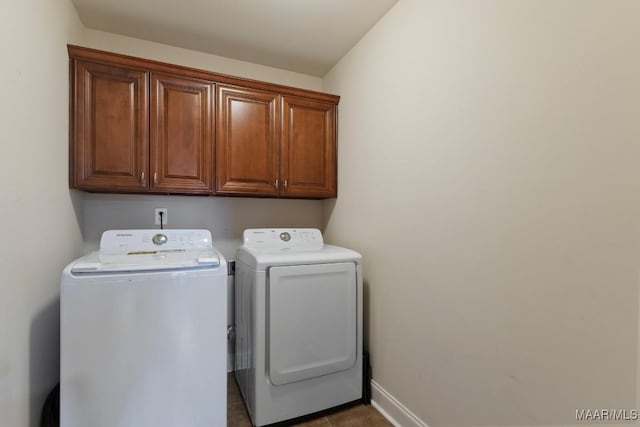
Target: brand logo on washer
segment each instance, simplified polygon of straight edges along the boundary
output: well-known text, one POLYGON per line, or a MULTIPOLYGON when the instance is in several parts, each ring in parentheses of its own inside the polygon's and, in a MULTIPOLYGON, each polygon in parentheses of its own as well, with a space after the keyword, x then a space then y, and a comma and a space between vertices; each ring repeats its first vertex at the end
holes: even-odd
POLYGON ((280 239, 283 241, 288 242, 291 238, 290 234, 288 232, 284 232, 280 234, 280 239))

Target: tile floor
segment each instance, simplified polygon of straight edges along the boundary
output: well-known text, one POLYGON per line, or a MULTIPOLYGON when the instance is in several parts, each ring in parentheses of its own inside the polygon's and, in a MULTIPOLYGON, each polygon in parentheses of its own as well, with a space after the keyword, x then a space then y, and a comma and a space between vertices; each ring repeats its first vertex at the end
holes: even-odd
MULTIPOLYGON (((299 424, 291 424, 296 426, 317 427, 387 427, 392 426, 373 406, 357 405, 328 415, 299 424)), ((228 377, 228 417, 228 427, 250 427, 252 426, 233 376, 231 373, 228 377)))

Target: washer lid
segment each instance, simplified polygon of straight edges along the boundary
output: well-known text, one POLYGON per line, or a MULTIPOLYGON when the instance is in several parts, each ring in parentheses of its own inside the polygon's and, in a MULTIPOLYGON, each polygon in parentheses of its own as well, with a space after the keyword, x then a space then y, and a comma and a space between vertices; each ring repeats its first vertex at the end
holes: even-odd
POLYGON ((165 230, 110 230, 103 233, 98 251, 77 260, 71 267, 71 272, 76 273, 127 272, 212 267, 218 267, 221 263, 221 255, 213 248, 211 234, 208 230, 190 229, 167 229, 165 230))
POLYGON ((80 273, 132 272, 143 271, 172 270, 178 269, 209 268, 219 267, 221 263, 221 258, 217 251, 212 249, 208 250, 185 251, 167 250, 136 252, 125 254, 106 254, 98 251, 77 260, 71 267, 71 272, 75 274, 80 273))

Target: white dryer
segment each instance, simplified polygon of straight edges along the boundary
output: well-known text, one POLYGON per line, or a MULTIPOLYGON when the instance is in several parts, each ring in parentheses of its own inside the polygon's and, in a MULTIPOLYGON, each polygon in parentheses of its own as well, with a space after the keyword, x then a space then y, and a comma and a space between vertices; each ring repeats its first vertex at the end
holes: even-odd
POLYGON ((114 230, 103 233, 99 250, 70 264, 62 273, 61 296, 61 391, 60 414, 62 427, 156 427, 160 426, 207 427, 226 425, 226 379, 227 269, 225 259, 213 246, 210 232, 206 230, 114 230))
POLYGON ((318 412, 362 399, 362 278, 360 254, 348 249, 324 244, 320 231, 316 229, 250 229, 244 231, 244 245, 237 251, 235 280, 236 360, 235 377, 254 425, 261 426, 284 421, 318 412))

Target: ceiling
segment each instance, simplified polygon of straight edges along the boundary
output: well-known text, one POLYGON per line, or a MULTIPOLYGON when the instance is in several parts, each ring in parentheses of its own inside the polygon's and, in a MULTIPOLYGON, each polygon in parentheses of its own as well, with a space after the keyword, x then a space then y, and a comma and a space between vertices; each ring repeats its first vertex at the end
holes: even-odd
POLYGON ((82 21, 87 27, 180 47, 322 77, 353 45, 399 0, 108 0, 73 0, 82 21))

